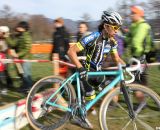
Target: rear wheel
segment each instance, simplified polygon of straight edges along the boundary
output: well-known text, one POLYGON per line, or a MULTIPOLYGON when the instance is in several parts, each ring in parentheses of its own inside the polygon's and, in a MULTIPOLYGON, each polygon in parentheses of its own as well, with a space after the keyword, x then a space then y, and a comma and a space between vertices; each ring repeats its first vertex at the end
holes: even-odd
POLYGON ((59 76, 48 76, 50 77, 46 77, 40 80, 34 84, 27 97, 26 106, 26 114, 29 122, 34 129, 39 130, 52 130, 60 127, 70 118, 71 114, 71 113, 64 108, 71 108, 72 103, 74 103, 76 98, 74 89, 73 88, 70 84, 67 84, 62 87, 58 93, 57 91, 62 84, 63 84, 64 78, 63 78, 59 76), (50 97, 50 106, 47 102, 47 101, 50 97), (55 103, 57 105, 63 106, 62 107, 56 106, 55 107, 55 103), (55 93, 56 93, 53 97, 51 96, 55 93))
POLYGON ((155 130, 158 126, 159 128, 160 116, 160 97, 155 92, 148 88, 144 86, 137 84, 129 84, 128 86, 127 84, 129 91, 129 95, 131 102, 131 103, 133 107, 135 115, 136 113, 136 118, 133 120, 129 117, 127 105, 126 105, 123 94, 120 90, 120 88, 118 87, 111 91, 104 99, 100 108, 100 112, 99 117, 100 125, 102 130, 112 130, 116 129, 117 130, 155 130), (144 95, 143 100, 138 98, 134 94, 138 92, 142 92, 144 95), (119 98, 118 102, 114 102, 114 97, 116 96, 120 97, 119 98))

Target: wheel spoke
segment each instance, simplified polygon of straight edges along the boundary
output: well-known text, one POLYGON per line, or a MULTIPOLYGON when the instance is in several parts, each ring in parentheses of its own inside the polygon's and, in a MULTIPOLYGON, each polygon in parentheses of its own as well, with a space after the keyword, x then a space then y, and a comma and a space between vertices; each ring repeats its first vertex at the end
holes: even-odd
POLYGON ((140 110, 144 110, 143 109, 146 105, 147 104, 146 101, 144 101, 140 103, 136 111, 135 110, 136 115, 142 111, 140 110))
POLYGON ((131 123, 132 119, 130 119, 126 125, 122 128, 122 130, 126 130, 130 123, 131 123))
POLYGON ((137 130, 137 126, 135 122, 135 119, 133 122, 133 126, 134 130, 137 130))
POLYGON ((147 130, 154 130, 154 128, 153 128, 149 125, 140 119, 138 118, 135 119, 147 130))
POLYGON ((120 120, 129 119, 129 116, 121 117, 123 116, 119 117, 107 117, 107 120, 120 120))
POLYGON ((115 104, 119 107, 125 112, 129 115, 128 111, 119 103, 118 102, 115 104))
POLYGON ((154 112, 156 113, 151 112, 149 113, 144 114, 140 114, 136 117, 141 118, 148 118, 157 117, 158 118, 159 117, 160 119, 160 112, 154 112))

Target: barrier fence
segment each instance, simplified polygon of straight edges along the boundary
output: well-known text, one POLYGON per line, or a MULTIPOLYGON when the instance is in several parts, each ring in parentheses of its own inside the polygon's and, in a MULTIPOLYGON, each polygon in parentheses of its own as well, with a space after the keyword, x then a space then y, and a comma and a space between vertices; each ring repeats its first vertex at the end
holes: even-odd
MULTIPOLYGON (((70 67, 76 67, 74 64, 60 60, 57 59, 53 61, 47 60, 35 60, 21 59, 0 59, 0 62, 5 63, 3 64, 10 63, 23 63, 27 62, 34 63, 40 63, 44 62, 42 63, 49 62, 51 63, 58 62, 61 64, 66 65, 70 67)), ((160 62, 157 62, 153 63, 147 63, 147 66, 155 66, 160 65, 160 62)), ((107 69, 115 69, 118 67, 110 67, 107 69)), ((85 59, 85 57, 81 56, 83 57, 77 57, 80 59, 85 59)), ((141 64, 143 66, 146 64, 141 64)))

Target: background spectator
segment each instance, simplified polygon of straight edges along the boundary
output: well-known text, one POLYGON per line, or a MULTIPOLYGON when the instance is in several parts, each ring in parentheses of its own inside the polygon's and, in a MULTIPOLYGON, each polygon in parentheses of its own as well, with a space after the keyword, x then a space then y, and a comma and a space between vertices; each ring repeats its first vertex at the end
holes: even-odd
POLYGON ((83 22, 83 21, 79 23, 78 27, 77 40, 78 41, 83 37, 90 34, 91 32, 88 31, 88 27, 89 29, 87 22, 83 22))
POLYGON ((151 47, 151 43, 150 40, 152 39, 146 39, 148 34, 149 34, 149 29, 150 31, 151 27, 144 19, 144 11, 142 7, 138 6, 131 6, 131 13, 130 17, 132 21, 132 23, 129 29, 129 33, 126 36, 126 40, 125 38, 127 45, 128 43, 128 47, 130 47, 131 51, 131 55, 135 57, 139 58, 146 53, 148 53, 150 51, 151 47))
MULTIPOLYGON (((142 64, 145 60, 146 56, 146 54, 150 52, 151 48, 151 38, 148 37, 150 33, 148 32, 151 30, 151 26, 144 20, 144 11, 142 7, 138 6, 131 6, 130 11, 131 9, 131 13, 130 17, 132 21, 132 23, 129 29, 129 33, 126 36, 126 42, 131 51, 131 56, 135 57, 142 61, 142 64)), ((138 79, 136 79, 136 82, 140 83, 140 84, 148 86, 147 77, 146 70, 145 72, 143 68, 141 72, 140 71, 141 76, 140 80, 138 79)), ((145 100, 145 97, 143 93, 138 91, 135 94, 137 98, 140 102, 145 100)), ((138 78, 137 76, 136 78, 138 78)))
MULTIPOLYGON (((15 29, 15 35, 14 33, 13 37, 9 37, 7 40, 8 44, 14 49, 15 49, 15 50, 17 54, 12 54, 13 57, 21 59, 31 59, 32 56, 30 52, 31 48, 32 40, 31 35, 29 30, 30 28, 29 29, 29 24, 27 22, 23 21, 22 21, 18 23, 15 29)), ((23 83, 21 87, 20 88, 20 92, 26 93, 27 90, 32 86, 31 71, 31 63, 27 62, 23 63, 22 64, 22 65, 24 73, 19 76, 22 78, 23 83)))
MULTIPOLYGON (((0 48, 1 58, 7 58, 8 56, 8 46, 6 42, 6 38, 9 37, 9 31, 10 31, 8 27, 6 26, 0 26, 0 48)), ((4 80, 4 76, 6 81, 5 82, 6 84, 4 85, 8 86, 6 87, 10 89, 13 88, 13 83, 9 74, 8 69, 8 64, 5 64, 5 65, 1 63, 1 68, 2 66, 1 71, 3 74, 0 75, 3 77, 4 80)))
MULTIPOLYGON (((88 31, 88 27, 89 29, 87 22, 82 21, 82 22, 79 23, 78 28, 77 38, 77 42, 83 37, 90 34, 92 33, 88 31)), ((84 56, 85 55, 85 51, 82 51, 77 54, 79 56, 84 56)))
MULTIPOLYGON (((2 94, 6 94, 7 92, 7 90, 5 86, 6 86, 6 77, 5 73, 4 73, 6 68, 5 67, 4 63, 2 62, 0 62, 0 90, 1 88, 0 93, 2 94)), ((2 50, 2 45, 0 45, 0 59, 5 59, 6 58, 5 55, 2 50)))
MULTIPOLYGON (((52 53, 58 53, 60 58, 61 59, 65 61, 66 61, 65 54, 66 56, 69 46, 69 42, 70 42, 69 38, 69 34, 66 29, 64 25, 64 20, 62 18, 58 18, 54 20, 54 27, 55 31, 53 33, 53 48, 52 53)), ((52 54, 51 56, 51 61, 52 59, 52 54)))

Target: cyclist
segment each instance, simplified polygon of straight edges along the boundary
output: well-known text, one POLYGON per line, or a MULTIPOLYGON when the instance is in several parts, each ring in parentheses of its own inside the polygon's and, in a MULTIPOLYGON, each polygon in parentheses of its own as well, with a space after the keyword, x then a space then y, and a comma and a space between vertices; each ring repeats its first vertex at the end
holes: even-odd
MULTIPOLYGON (((125 64, 125 62, 119 57, 117 49, 118 44, 114 38, 115 35, 118 31, 122 24, 122 19, 120 15, 116 12, 110 12, 104 11, 101 18, 101 23, 99 26, 99 30, 96 32, 94 32, 84 37, 76 44, 70 48, 69 47, 68 54, 69 56, 72 61, 76 66, 79 72, 80 76, 80 80, 82 81, 85 91, 85 99, 87 100, 91 100, 95 98, 95 91, 92 86, 92 85, 88 83, 88 80, 87 71, 100 71, 101 69, 102 62, 105 56, 110 53, 113 59, 117 64, 120 63, 125 64), (84 67, 79 60, 78 61, 77 53, 85 49, 86 51, 86 59, 84 67)), ((103 82, 104 78, 105 77, 102 77, 98 79, 98 81, 103 82)))
POLYGON ((122 24, 122 19, 120 15, 116 12, 110 12, 104 11, 102 15, 102 21, 100 25, 99 26, 99 31, 91 33, 91 34, 86 36, 79 41, 78 43, 73 46, 68 50, 68 54, 71 59, 76 66, 78 70, 80 73, 80 78, 83 82, 84 87, 86 92, 86 95, 87 99, 91 98, 91 99, 95 97, 95 92, 91 85, 87 82, 87 71, 91 71, 93 70, 100 71, 103 59, 107 54, 111 53, 113 60, 117 63, 121 62, 119 63, 125 64, 123 60, 119 57, 117 50, 117 47, 118 45, 114 38, 115 35, 122 24), (77 53, 83 50, 84 49, 86 49, 86 59, 85 66, 82 66, 77 57, 77 53))

